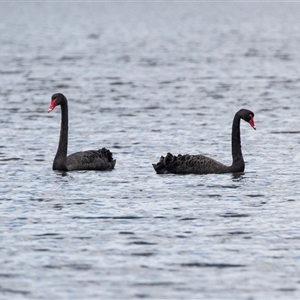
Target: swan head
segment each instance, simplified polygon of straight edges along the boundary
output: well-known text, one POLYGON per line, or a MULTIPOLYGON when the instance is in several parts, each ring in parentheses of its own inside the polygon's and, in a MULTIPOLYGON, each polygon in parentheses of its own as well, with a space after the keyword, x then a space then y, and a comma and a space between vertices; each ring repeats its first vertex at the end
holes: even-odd
POLYGON ((256 128, 254 120, 254 113, 251 111, 247 109, 241 109, 238 113, 242 119, 250 124, 252 128, 256 130, 256 128))
POLYGON ((48 113, 52 111, 57 105, 61 105, 67 101, 65 96, 63 94, 59 93, 56 93, 52 95, 51 100, 49 107, 47 111, 48 113))

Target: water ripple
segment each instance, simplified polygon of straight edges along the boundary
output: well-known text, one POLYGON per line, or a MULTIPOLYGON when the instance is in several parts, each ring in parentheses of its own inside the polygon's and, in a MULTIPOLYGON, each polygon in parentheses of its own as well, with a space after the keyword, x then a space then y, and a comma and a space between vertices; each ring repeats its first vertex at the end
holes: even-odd
POLYGON ((300 177, 299 100, 299 7, 298 3, 255 3, 205 2, 115 3, 101 2, 87 3, 18 3, 2 2, 0 11, 1 45, 0 117, 1 129, 0 162, 0 237, 0 298, 41 299, 128 299, 144 298, 157 299, 231 299, 233 294, 238 299, 295 299, 299 298, 299 188, 300 177), (175 176, 171 175, 156 175, 151 164, 168 152, 207 155, 227 165, 231 165, 231 125, 234 114, 240 107, 254 110, 257 130, 252 130, 245 122, 241 122, 241 139, 246 168, 244 173, 175 176), (60 121, 59 107, 51 114, 46 114, 51 95, 56 92, 63 92, 69 99, 69 152, 108 147, 118 161, 113 172, 53 172, 52 165, 59 139, 60 121))

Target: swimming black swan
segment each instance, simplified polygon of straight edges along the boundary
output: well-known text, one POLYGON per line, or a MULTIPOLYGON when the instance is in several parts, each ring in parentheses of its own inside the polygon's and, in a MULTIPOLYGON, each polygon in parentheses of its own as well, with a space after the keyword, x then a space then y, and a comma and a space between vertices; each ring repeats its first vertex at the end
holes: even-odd
POLYGON ((241 149, 240 128, 240 118, 247 122, 255 129, 256 129, 254 121, 254 114, 252 111, 245 109, 240 109, 235 115, 233 120, 232 129, 232 157, 233 161, 231 166, 227 166, 215 160, 210 158, 203 155, 180 155, 176 156, 169 153, 164 157, 162 156, 157 164, 152 164, 157 174, 166 174, 170 173, 179 174, 209 174, 214 173, 218 174, 225 173, 244 172, 245 165, 241 149))
POLYGON ((71 171, 72 170, 111 170, 115 167, 116 160, 114 160, 111 152, 105 148, 97 150, 90 150, 81 152, 77 152, 67 156, 68 140, 68 102, 65 96, 61 93, 57 93, 52 95, 51 102, 48 111, 48 113, 52 111, 56 106, 61 105, 61 126, 59 143, 58 147, 53 163, 53 170, 71 171))

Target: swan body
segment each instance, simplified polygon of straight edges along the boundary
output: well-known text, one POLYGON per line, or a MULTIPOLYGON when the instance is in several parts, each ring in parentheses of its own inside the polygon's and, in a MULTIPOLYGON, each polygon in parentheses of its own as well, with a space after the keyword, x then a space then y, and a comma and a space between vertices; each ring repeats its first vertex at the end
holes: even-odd
POLYGON ((113 159, 113 155, 108 149, 104 148, 97 150, 92 150, 77 152, 67 156, 68 138, 68 102, 65 96, 61 93, 57 93, 52 95, 51 102, 48 111, 48 113, 52 111, 56 106, 61 105, 61 127, 59 143, 55 157, 53 163, 53 170, 69 171, 76 170, 98 170, 102 171, 107 170, 111 170, 115 167, 116 160, 113 159))
POLYGON ((235 115, 233 120, 232 129, 232 166, 227 166, 213 159, 203 155, 191 155, 187 154, 183 155, 180 154, 176 156, 170 153, 165 156, 166 157, 162 156, 157 164, 152 164, 157 174, 166 174, 170 173, 177 174, 207 174, 216 173, 214 174, 228 173, 243 172, 245 168, 245 165, 241 149, 240 128, 240 120, 242 119, 247 122, 255 129, 256 129, 254 121, 254 114, 252 111, 245 109, 240 109, 235 115))

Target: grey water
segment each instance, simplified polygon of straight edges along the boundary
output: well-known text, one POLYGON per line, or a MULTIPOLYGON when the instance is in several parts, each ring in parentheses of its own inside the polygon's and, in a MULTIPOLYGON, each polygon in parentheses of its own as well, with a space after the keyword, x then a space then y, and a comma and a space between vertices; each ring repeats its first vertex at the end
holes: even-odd
POLYGON ((300 191, 300 131, 299 126, 300 104, 300 3, 278 2, 141 2, 14 2, 0 2, 0 124, 0 299, 295 299, 300 297, 300 191), (242 146, 246 167, 243 174, 204 175, 156 175, 152 167, 167 152, 207 155, 226 164, 231 164, 231 124, 234 115, 242 107, 255 112, 256 132, 246 122, 241 122, 242 146), (47 115, 51 95, 56 92, 64 93, 69 101, 69 153, 105 147, 111 150, 117 161, 115 170, 108 172, 56 172, 51 169, 58 142, 60 125, 60 107, 47 115))

